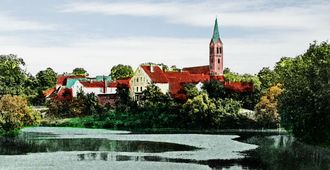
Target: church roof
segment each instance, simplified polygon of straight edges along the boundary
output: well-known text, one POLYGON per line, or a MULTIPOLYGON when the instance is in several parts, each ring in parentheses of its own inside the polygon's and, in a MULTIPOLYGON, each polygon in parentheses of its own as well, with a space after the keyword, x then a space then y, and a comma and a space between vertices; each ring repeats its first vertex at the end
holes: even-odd
POLYGON ((220 40, 220 36, 218 26, 217 18, 216 18, 213 32, 212 41, 214 43, 218 42, 220 40))
POLYGON ((210 72, 209 67, 209 65, 205 65, 207 66, 203 66, 189 67, 183 68, 183 71, 186 71, 192 74, 207 74, 207 76, 210 72))

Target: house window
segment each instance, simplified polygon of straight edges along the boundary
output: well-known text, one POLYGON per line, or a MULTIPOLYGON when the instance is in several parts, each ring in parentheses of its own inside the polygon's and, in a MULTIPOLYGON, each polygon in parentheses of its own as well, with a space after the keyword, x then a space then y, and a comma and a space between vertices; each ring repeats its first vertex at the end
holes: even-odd
POLYGON ((139 88, 137 86, 136 88, 136 92, 138 92, 139 88))
POLYGON ((142 87, 141 85, 140 90, 142 93, 142 87))
POLYGON ((138 79, 137 77, 136 82, 139 82, 139 78, 138 79))

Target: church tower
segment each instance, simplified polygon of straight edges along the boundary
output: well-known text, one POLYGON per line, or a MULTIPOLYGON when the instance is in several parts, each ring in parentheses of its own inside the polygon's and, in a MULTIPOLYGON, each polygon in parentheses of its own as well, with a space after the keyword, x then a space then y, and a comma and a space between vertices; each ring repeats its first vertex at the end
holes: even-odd
POLYGON ((223 79, 223 44, 220 38, 217 19, 216 18, 212 38, 209 45, 209 64, 210 74, 211 78, 216 79, 223 79))

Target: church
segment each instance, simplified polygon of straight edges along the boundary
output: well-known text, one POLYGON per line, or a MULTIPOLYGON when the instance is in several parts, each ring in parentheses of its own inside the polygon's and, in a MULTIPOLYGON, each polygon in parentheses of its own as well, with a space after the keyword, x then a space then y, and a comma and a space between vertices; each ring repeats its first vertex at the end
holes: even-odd
POLYGON ((223 71, 224 53, 223 47, 223 43, 220 37, 217 19, 215 21, 213 32, 209 45, 209 65, 192 67, 186 67, 179 71, 169 71, 163 70, 160 66, 151 64, 143 64, 138 67, 135 72, 134 76, 131 78, 129 83, 130 87, 130 94, 133 99, 138 99, 139 97, 149 84, 153 84, 160 88, 163 93, 169 93, 173 98, 185 100, 185 94, 183 90, 184 85, 189 84, 195 84, 197 88, 201 88, 202 83, 212 80, 211 79, 220 81, 224 84, 225 88, 235 91, 239 92, 252 91, 254 86, 250 83, 230 82, 226 82, 223 71))

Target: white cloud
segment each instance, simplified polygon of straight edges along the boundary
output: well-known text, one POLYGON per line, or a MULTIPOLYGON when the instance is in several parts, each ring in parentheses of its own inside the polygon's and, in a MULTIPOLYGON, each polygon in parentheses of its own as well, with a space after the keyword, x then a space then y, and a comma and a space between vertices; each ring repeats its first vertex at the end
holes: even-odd
POLYGON ((41 23, 33 21, 26 20, 20 19, 3 14, 0 14, 0 31, 33 31, 50 30, 54 30, 55 28, 55 26, 53 25, 41 23))
MULTIPOLYGON (((27 64, 27 69, 34 74, 47 67, 51 67, 60 73, 72 71, 76 67, 83 67, 93 75, 108 74, 111 67, 117 64, 129 64, 135 68, 141 63, 149 62, 164 63, 168 65, 176 65, 180 67, 204 65, 208 64, 208 47, 209 39, 197 38, 188 38, 184 39, 180 38, 148 37, 132 37, 128 38, 108 39, 77 39, 75 43, 70 44, 64 47, 34 47, 27 44, 29 43, 16 43, 16 45, 0 45, 0 51, 3 53, 15 53, 24 59, 27 64)), ((299 38, 290 37, 288 34, 281 36, 275 36, 271 39, 245 39, 241 38, 223 39, 224 45, 224 66, 230 68, 234 71, 242 73, 257 73, 263 66, 272 66, 283 56, 295 56, 303 53, 308 46, 309 41, 303 41, 299 38), (290 38, 290 41, 286 41, 286 37, 290 38)))
POLYGON ((106 15, 117 15, 151 17, 164 17, 165 21, 172 23, 178 23, 196 26, 211 26, 216 15, 220 18, 221 24, 223 26, 254 27, 275 28, 306 29, 313 29, 317 26, 329 25, 330 17, 328 11, 330 7, 330 3, 326 1, 322 1, 318 3, 301 2, 301 5, 289 6, 291 5, 276 7, 269 1, 262 1, 209 1, 189 3, 171 2, 162 3, 132 2, 107 3, 101 2, 79 2, 67 4, 61 9, 62 12, 81 13, 98 13, 106 15))

